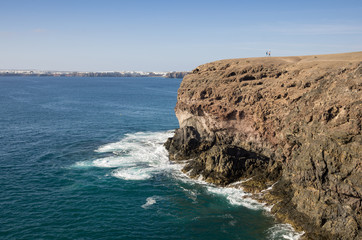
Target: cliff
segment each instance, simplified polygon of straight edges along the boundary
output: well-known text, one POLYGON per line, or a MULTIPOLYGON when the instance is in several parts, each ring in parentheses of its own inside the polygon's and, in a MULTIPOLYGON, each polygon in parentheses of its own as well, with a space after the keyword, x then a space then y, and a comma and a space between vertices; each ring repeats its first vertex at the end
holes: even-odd
POLYGON ((274 205, 272 211, 279 220, 290 223, 298 229, 306 232, 304 239, 362 239, 362 201, 361 120, 362 92, 362 52, 355 53, 294 57, 275 57, 222 60, 199 66, 184 78, 178 91, 178 97, 175 110, 180 127, 165 144, 171 161, 188 160, 184 169, 192 178, 202 175, 205 181, 224 186, 234 181, 250 179, 242 184, 246 190, 255 193, 255 197, 274 205), (259 193, 273 185, 273 189, 265 194, 259 193))
POLYGON ((188 72, 169 72, 164 76, 167 78, 183 78, 188 74, 190 73, 188 72))

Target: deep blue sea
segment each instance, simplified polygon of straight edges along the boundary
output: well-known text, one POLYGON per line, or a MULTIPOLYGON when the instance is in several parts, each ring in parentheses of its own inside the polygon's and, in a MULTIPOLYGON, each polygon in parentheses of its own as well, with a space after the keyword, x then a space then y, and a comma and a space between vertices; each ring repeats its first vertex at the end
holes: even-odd
POLYGON ((265 207, 249 198, 241 189, 216 187, 203 182, 189 179, 179 171, 182 166, 169 162, 163 144, 178 125, 174 110, 180 79, 148 78, 5 77, 0 78, 0 239, 183 239, 297 239, 298 235, 288 225, 276 223, 265 207))

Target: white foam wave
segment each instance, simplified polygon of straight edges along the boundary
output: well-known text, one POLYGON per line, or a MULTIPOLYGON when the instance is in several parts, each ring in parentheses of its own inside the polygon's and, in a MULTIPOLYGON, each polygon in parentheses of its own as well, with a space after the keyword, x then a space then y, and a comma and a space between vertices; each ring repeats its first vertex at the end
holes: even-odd
POLYGON ((115 168, 123 166, 125 167, 130 166, 134 166, 133 162, 129 160, 131 160, 132 159, 127 159, 127 157, 111 156, 110 157, 100 158, 93 161, 93 166, 103 168, 115 168))
POLYGON ((135 148, 139 148, 141 146, 148 147, 157 145, 161 144, 162 145, 167 139, 167 138, 172 136, 173 135, 173 131, 168 131, 166 132, 139 132, 131 134, 126 134, 124 138, 118 142, 112 143, 107 144, 99 147, 99 148, 94 151, 102 153, 113 152, 130 152, 134 151, 135 148))
POLYGON ((265 205, 265 204, 259 202, 251 198, 249 193, 244 192, 242 189, 239 189, 231 187, 226 187, 222 188, 220 187, 208 186, 207 189, 210 192, 214 194, 225 196, 229 203, 233 205, 243 206, 250 209, 257 210, 266 210, 265 205))
POLYGON ((274 205, 275 204, 271 205, 265 205, 264 208, 266 211, 270 213, 274 205))
MULTIPOLYGON (((208 183, 205 181, 204 181, 202 176, 200 176, 196 179, 194 178, 190 178, 189 176, 192 171, 193 170, 188 171, 190 172, 184 173, 182 171, 176 171, 172 173, 173 177, 189 185, 196 185, 209 186, 213 186, 213 184, 208 183)), ((182 169, 184 165, 180 164, 179 163, 178 168, 180 170, 182 169)))
POLYGON ((249 179, 237 181, 229 184, 228 186, 236 186, 240 184, 248 181, 252 179, 253 178, 249 178, 249 179))
POLYGON ((150 178, 156 174, 167 171, 171 171, 175 169, 179 169, 179 167, 175 164, 170 163, 168 159, 168 154, 163 145, 166 140, 173 135, 173 131, 169 131, 165 132, 140 132, 132 134, 126 134, 124 138, 117 142, 104 145, 100 147, 94 152, 110 154, 110 156, 105 157, 94 160, 90 163, 89 161, 76 163, 76 166, 82 166, 84 165, 102 168, 117 168, 111 172, 111 175, 118 178, 126 180, 145 180, 150 178))
POLYGON ((268 230, 269 234, 269 239, 280 239, 293 240, 297 240, 305 233, 303 232, 296 232, 293 227, 289 224, 276 224, 276 225, 272 227, 268 230))
POLYGON ((131 167, 131 168, 122 169, 122 168, 117 169, 112 172, 111 175, 118 178, 126 180, 146 180, 150 178, 151 178, 151 174, 149 171, 135 167, 131 167))
POLYGON ((278 182, 279 181, 276 182, 266 189, 265 189, 260 192, 264 192, 272 190, 276 183, 277 185, 278 182))
POLYGON ((224 187, 220 187, 205 181, 204 180, 203 176, 200 175, 198 178, 190 178, 187 173, 183 173, 179 171, 174 173, 173 172, 173 176, 185 183, 193 185, 197 184, 205 187, 208 192, 225 197, 231 205, 242 206, 250 209, 257 210, 262 210, 270 212, 271 207, 254 199, 251 198, 251 194, 244 192, 242 188, 237 188, 234 186, 248 180, 245 180, 233 183, 228 186, 224 187))
POLYGON ((151 196, 153 197, 149 197, 146 199, 146 203, 141 206, 142 208, 147 209, 151 206, 156 203, 156 199, 159 197, 156 196, 151 196))

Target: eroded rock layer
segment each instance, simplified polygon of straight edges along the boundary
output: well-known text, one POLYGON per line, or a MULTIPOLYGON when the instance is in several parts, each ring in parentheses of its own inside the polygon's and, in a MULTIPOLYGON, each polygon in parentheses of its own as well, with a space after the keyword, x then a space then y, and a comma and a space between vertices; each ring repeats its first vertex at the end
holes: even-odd
POLYGON ((362 52, 355 53, 296 57, 235 59, 219 61, 202 65, 185 77, 178 91, 177 104, 175 110, 181 128, 165 143, 170 155, 170 161, 189 160, 184 169, 192 177, 202 176, 206 181, 221 185, 225 185, 243 179, 252 179, 244 183, 245 190, 257 193, 275 183, 273 189, 262 199, 274 205, 272 212, 283 221, 292 223, 297 229, 302 229, 306 232, 304 239, 362 239, 362 201, 361 113, 362 99, 362 52))

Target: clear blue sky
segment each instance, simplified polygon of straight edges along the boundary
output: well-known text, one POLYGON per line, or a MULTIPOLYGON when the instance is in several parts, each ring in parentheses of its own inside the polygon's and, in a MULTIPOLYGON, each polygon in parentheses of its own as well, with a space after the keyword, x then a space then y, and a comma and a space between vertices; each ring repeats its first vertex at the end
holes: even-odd
POLYGON ((209 0, 205 1, 173 0, 164 1, 160 0, 55 0, 0 0, 0 69, 76 70, 81 71, 133 70, 148 71, 157 71, 190 70, 203 63, 226 58, 253 57, 264 56, 266 50, 271 50, 273 56, 302 55, 362 51, 362 0, 296 1, 257 1, 209 0))

